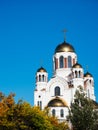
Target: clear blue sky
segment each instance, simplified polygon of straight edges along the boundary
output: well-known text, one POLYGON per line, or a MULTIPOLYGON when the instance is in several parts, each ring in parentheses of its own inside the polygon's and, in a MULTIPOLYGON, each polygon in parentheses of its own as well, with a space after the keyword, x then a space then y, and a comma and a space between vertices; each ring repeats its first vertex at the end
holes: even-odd
POLYGON ((78 56, 78 61, 83 67, 86 73, 86 67, 88 64, 88 70, 93 76, 95 80, 95 95, 98 102, 98 55, 98 0, 0 0, 0 90, 7 95, 11 92, 16 93, 15 100, 22 99, 28 102, 33 105, 33 93, 35 86, 35 75, 38 68, 42 65, 46 69, 49 74, 49 79, 52 75, 52 57, 54 53, 55 48, 59 43, 63 42, 64 37, 63 36, 62 30, 66 28, 68 31, 66 34, 66 41, 72 44, 74 47, 78 56))

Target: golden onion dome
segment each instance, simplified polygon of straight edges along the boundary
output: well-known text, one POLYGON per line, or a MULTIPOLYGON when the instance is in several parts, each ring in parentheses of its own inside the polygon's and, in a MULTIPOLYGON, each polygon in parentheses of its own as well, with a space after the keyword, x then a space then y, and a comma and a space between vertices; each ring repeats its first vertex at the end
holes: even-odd
POLYGON ((88 72, 84 74, 84 77, 93 77, 92 74, 91 74, 88 72))
POLYGON ((64 40, 64 42, 58 45, 55 50, 55 53, 60 52, 75 52, 74 48, 73 47, 73 46, 68 43, 67 44, 64 40))
POLYGON ((48 72, 42 67, 41 67, 36 71, 39 72, 48 72))
POLYGON ((68 106, 65 102, 60 99, 61 98, 56 97, 56 98, 52 100, 48 103, 48 107, 68 107, 68 106))
POLYGON ((79 63, 75 63, 77 64, 74 64, 72 68, 82 68, 82 67, 79 63))

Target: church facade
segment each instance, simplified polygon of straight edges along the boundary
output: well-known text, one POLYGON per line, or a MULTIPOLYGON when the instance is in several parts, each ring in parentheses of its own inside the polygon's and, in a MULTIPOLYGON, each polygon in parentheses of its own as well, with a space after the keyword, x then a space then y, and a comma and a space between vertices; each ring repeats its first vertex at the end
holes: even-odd
POLYGON ((41 67, 37 70, 36 75, 36 85, 34 93, 34 104, 35 106, 39 106, 42 111, 45 107, 49 107, 50 114, 57 117, 59 121, 63 121, 66 120, 66 116, 68 115, 68 110, 70 107, 70 105, 74 98, 75 91, 80 88, 78 87, 81 86, 82 86, 87 96, 88 97, 93 100, 95 101, 94 88, 94 80, 92 74, 91 74, 88 72, 87 71, 84 75, 84 70, 82 66, 82 65, 79 64, 77 59, 77 55, 73 46, 65 41, 61 43, 56 47, 55 52, 53 56, 53 71, 54 71, 53 75, 49 81, 48 80, 48 74, 45 68, 41 67))

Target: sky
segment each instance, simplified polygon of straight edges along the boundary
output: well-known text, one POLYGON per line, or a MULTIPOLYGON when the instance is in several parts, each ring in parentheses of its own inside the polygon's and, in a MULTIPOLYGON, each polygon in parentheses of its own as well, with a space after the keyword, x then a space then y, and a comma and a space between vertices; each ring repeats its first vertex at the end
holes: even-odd
POLYGON ((88 71, 93 75, 94 79, 94 84, 96 99, 98 103, 98 81, 97 77, 98 73, 98 33, 98 0, 40 0, 0 0, 0 91, 7 95, 12 92, 16 94, 15 99, 16 103, 20 99, 29 102, 32 106, 33 104, 35 84, 35 78, 38 67, 39 69, 42 65, 47 71, 50 79, 53 73, 53 64, 52 60, 54 53, 55 49, 58 45, 64 41, 64 35, 62 30, 67 29, 66 36, 66 42, 70 43, 75 49, 75 51, 78 57, 78 61, 83 67, 85 74, 88 66, 88 71))

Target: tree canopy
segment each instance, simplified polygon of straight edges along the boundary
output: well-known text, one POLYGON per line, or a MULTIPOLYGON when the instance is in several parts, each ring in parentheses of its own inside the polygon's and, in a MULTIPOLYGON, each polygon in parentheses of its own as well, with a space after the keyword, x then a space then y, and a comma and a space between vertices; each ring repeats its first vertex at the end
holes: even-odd
POLYGON ((69 114, 68 118, 71 122, 73 127, 73 130, 97 130, 98 124, 98 107, 96 108, 93 101, 91 99, 87 98, 87 97, 82 88, 80 86, 80 89, 76 91, 74 98, 74 100, 71 104, 70 111, 69 109, 69 114))
POLYGON ((21 100, 18 101, 18 103, 15 103, 14 98, 15 95, 13 94, 12 93, 7 96, 3 95, 5 94, 0 93, 0 130, 62 130, 62 128, 64 128, 63 130, 67 130, 68 126, 65 122, 59 123, 57 119, 58 118, 53 117, 48 114, 47 114, 46 110, 42 111, 37 107, 32 106, 28 103, 21 100))

